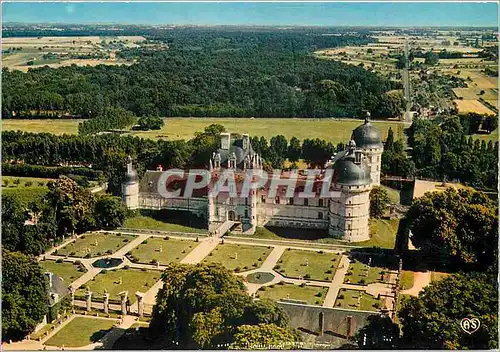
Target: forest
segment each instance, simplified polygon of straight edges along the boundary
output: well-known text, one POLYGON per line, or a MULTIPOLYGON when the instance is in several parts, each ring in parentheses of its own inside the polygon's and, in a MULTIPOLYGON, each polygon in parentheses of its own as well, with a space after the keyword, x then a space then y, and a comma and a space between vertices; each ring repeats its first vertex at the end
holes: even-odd
POLYGON ((375 116, 394 117, 401 111, 397 108, 387 112, 387 91, 399 88, 400 83, 389 81, 360 67, 355 67, 336 61, 319 60, 311 55, 314 50, 347 45, 362 45, 376 40, 365 35, 358 34, 324 35, 325 29, 263 30, 181 28, 173 30, 157 30, 145 35, 149 42, 167 43, 169 49, 150 52, 136 48, 122 50, 118 56, 139 59, 134 65, 82 67, 74 65, 55 69, 47 67, 33 68, 26 72, 3 70, 2 111, 3 118, 30 118, 57 117, 65 115, 82 118, 101 118, 109 107, 122 108, 138 116, 289 117, 356 117, 367 109, 375 116))

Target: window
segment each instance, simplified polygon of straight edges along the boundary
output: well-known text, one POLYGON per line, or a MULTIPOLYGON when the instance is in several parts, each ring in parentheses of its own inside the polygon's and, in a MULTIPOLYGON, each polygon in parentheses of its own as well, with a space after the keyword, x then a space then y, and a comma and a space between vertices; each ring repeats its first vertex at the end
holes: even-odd
POLYGON ((231 198, 229 198, 229 204, 232 205, 233 205, 233 199, 231 198))
POLYGON ((275 199, 275 204, 280 204, 280 200, 279 196, 276 196, 275 199))
POLYGON ((323 214, 324 213, 320 212, 318 214, 318 219, 323 219, 323 214))
POLYGON ((248 205, 248 199, 246 196, 245 201, 245 205, 248 205))
POLYGON ((244 215, 245 213, 245 218, 248 218, 248 210, 245 210, 244 215))
POLYGON ((294 203, 294 198, 292 197, 290 198, 289 199, 289 205, 293 205, 294 203))
POLYGON ((308 203, 308 199, 306 199, 308 198, 304 199, 304 206, 308 206, 309 204, 308 203))
POLYGON ((351 224, 348 224, 348 230, 351 230, 351 224))
POLYGON ((266 202, 266 198, 263 194, 261 197, 261 202, 264 203, 266 202))
POLYGON ((323 199, 319 199, 318 204, 319 207, 323 207, 323 199))

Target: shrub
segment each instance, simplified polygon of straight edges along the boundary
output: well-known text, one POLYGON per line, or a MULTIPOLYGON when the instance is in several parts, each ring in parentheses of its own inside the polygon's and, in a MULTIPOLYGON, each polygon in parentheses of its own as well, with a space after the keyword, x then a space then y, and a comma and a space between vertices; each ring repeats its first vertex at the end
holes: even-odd
POLYGON ((274 265, 274 270, 278 270, 282 267, 280 265, 276 265, 275 267, 274 265))
POLYGON ((114 252, 110 249, 109 248, 106 252, 106 254, 111 254, 114 252))
POLYGON ((125 238, 126 239, 123 239, 124 244, 125 243, 129 241, 129 240, 125 238))
POLYGON ((291 251, 291 248, 289 247, 288 246, 287 251, 291 251))
POLYGON ((258 261, 261 262, 262 260, 261 256, 260 258, 259 256, 258 261))
POLYGON ((97 252, 96 255, 97 256, 102 256, 102 253, 101 252, 97 252))
POLYGON ((367 282, 363 279, 361 279, 359 282, 359 284, 363 285, 367 282))
POLYGON ((81 260, 77 260, 72 263, 75 265, 81 265, 82 264, 81 260))
POLYGON ((325 272, 327 274, 332 274, 332 269, 331 271, 330 269, 325 272))
POLYGON ((311 275, 310 277, 310 274, 307 274, 305 275, 304 276, 305 279, 310 279, 311 275))
POLYGON ((26 187, 30 187, 34 184, 33 183, 32 181, 29 181, 25 182, 24 186, 26 187))
POLYGON ((123 234, 120 233, 117 233, 116 236, 119 237, 123 234))
POLYGON ((91 258, 91 254, 89 253, 87 253, 84 258, 89 259, 87 258, 91 258))
POLYGON ((71 251, 69 255, 71 256, 75 256, 76 254, 77 253, 73 251, 72 253, 71 251))
POLYGON ((149 262, 152 264, 157 264, 158 262, 158 260, 157 259, 153 259, 149 262))
POLYGON ((325 251, 321 250, 317 253, 322 254, 324 254, 324 252, 325 251))
POLYGON ((283 263, 283 260, 279 260, 278 263, 283 263))
POLYGON ((242 270, 241 269, 240 267, 236 267, 234 270, 234 272, 238 273, 242 270))
POLYGON ((246 266, 242 269, 247 270, 248 270, 248 266, 246 266))
POLYGON ((144 244, 148 244, 148 240, 145 240, 141 243, 144 244))
POLYGON ((130 268, 130 266, 129 265, 125 265, 123 268, 126 270, 130 268))
POLYGON ((317 305, 321 304, 320 303, 320 301, 318 300, 314 303, 317 305))
POLYGON ((351 272, 348 272, 344 275, 346 276, 350 276, 354 273, 351 272))
POLYGON ((211 252, 207 255, 209 256, 213 256, 213 253, 211 252))
POLYGON ((169 236, 165 236, 164 239, 165 240, 169 240, 169 236))
POLYGON ((342 294, 341 293, 338 297, 338 299, 344 299, 344 295, 342 294))
POLYGON ((267 289, 265 288, 267 287, 263 286, 258 290, 260 291, 264 291, 267 289))
POLYGON ((268 246, 267 249, 271 249, 271 246, 268 246))
POLYGON ((273 284, 268 287, 270 288, 274 288, 276 286, 273 284))
POLYGON ((253 263, 252 266, 254 267, 258 267, 258 264, 257 263, 253 263))
POLYGON ((300 286, 302 288, 306 287, 306 284, 305 283, 301 283, 300 286))
POLYGON ((380 304, 381 303, 377 302, 373 304, 373 307, 379 309, 380 308, 380 304))
POLYGON ((141 271, 145 271, 143 272, 147 271, 147 268, 141 268, 141 271))
POLYGON ((61 258, 60 258, 56 260, 56 263, 63 263, 64 260, 61 258))

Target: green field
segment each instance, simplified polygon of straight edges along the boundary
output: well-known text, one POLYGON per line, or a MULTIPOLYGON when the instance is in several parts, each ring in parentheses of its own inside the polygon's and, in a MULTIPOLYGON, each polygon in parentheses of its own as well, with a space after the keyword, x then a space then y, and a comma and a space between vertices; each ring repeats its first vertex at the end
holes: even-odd
MULTIPOLYGON (((362 120, 339 119, 287 118, 261 118, 257 119, 247 118, 166 118, 164 127, 159 131, 131 132, 132 135, 155 139, 162 138, 172 140, 193 138, 196 131, 203 131, 205 127, 211 124, 222 124, 229 133, 247 133, 251 136, 263 136, 269 138, 275 135, 282 134, 288 139, 294 136, 300 139, 313 138, 320 138, 334 143, 347 142, 350 138, 353 129, 362 124, 362 120)), ((78 130, 78 123, 82 121, 74 119, 58 120, 25 120, 7 119, 2 121, 4 130, 20 130, 30 132, 46 132, 58 134, 76 134, 78 130)), ((381 130, 384 141, 389 127, 397 131, 398 122, 375 122, 373 123, 381 130)))
POLYGON ((399 225, 399 219, 392 219, 388 220, 384 219, 370 219, 370 234, 371 238, 366 241, 354 243, 353 244, 361 246, 371 247, 372 246, 384 248, 394 248, 395 244, 396 237, 399 225))
POLYGON ((181 240, 170 238, 166 240, 163 238, 155 238, 153 237, 146 240, 131 251, 129 252, 128 257, 132 259, 136 258, 138 263, 150 263, 153 261, 159 261, 161 265, 165 265, 171 262, 178 262, 190 252, 198 243, 191 240, 181 240))
MULTIPOLYGON (((412 288, 414 284, 414 272, 405 270, 403 270, 401 274, 400 283, 400 285, 402 290, 406 290, 412 288)), ((432 281, 432 277, 431 275, 431 279, 432 281)))
POLYGON ((42 187, 46 186, 49 181, 53 181, 55 179, 45 178, 20 177, 14 176, 2 176, 2 187, 5 189, 17 188, 22 187, 42 187), (15 180, 19 180, 19 184, 14 184, 15 180), (31 182, 31 186, 25 184, 29 182, 31 182), (8 184, 6 187, 6 182, 8 182, 8 184), (39 184, 43 182, 43 185, 39 184))
POLYGON ((68 284, 69 284, 76 280, 86 272, 86 270, 83 265, 79 264, 75 264, 70 262, 57 263, 56 261, 50 260, 44 260, 39 262, 43 269, 52 273, 60 277, 68 284))
POLYGON ((383 301, 363 291, 359 290, 344 289, 340 289, 336 300, 335 307, 347 309, 354 309, 368 311, 378 311, 383 305, 383 301), (357 303, 359 298, 359 304, 357 303))
POLYGON ((76 257, 86 257, 88 258, 101 256, 114 253, 129 242, 133 240, 136 236, 126 234, 112 233, 87 233, 76 239, 76 241, 68 244, 57 251, 56 255, 76 257))
POLYGON ((68 134, 77 134, 78 130, 78 124, 85 120, 77 119, 2 119, 2 128, 4 131, 11 130, 38 133, 52 133, 57 135, 68 134))
POLYGON ((274 269, 284 276, 295 278, 330 281, 332 280, 340 260, 341 255, 334 253, 327 253, 320 251, 312 251, 289 249, 283 253, 274 269))
MULTIPOLYGON (((88 287, 93 293, 92 298, 101 299, 103 298, 104 289, 106 289, 110 295, 110 300, 119 300, 120 298, 117 294, 123 291, 128 291, 128 296, 132 305, 136 300, 135 292, 138 291, 144 293, 148 291, 159 279, 160 281, 161 272, 156 270, 120 269, 116 269, 114 270, 110 270, 102 271, 90 281, 87 282, 84 286, 88 287), (120 277, 122 281, 120 285, 120 277)), ((80 288, 75 292, 75 297, 82 298, 85 296, 86 289, 80 288)))
POLYGON ((257 297, 262 298, 266 298, 274 300, 289 299, 307 301, 308 304, 315 305, 321 305, 329 289, 325 287, 309 286, 304 286, 304 287, 292 284, 284 283, 286 284, 278 284, 260 288, 257 292, 257 297))
POLYGON ((350 263, 348 271, 344 279, 344 283, 364 285, 367 285, 372 283, 383 282, 383 277, 385 273, 386 269, 380 267, 370 266, 357 260, 354 260, 354 263, 350 263))
POLYGON ((77 316, 46 342, 45 345, 52 346, 77 347, 85 346, 98 341, 100 339, 113 327, 117 320, 101 319, 82 317, 77 316))
POLYGON ((213 262, 222 264, 226 268, 230 270, 234 270, 235 272, 251 270, 260 267, 272 250, 272 248, 261 246, 255 246, 239 244, 227 244, 219 244, 204 260, 204 262, 212 263, 213 262))
POLYGON ((131 218, 126 219, 123 227, 133 229, 148 229, 155 230, 176 232, 193 233, 206 233, 209 231, 207 229, 203 229, 172 223, 157 220, 150 217, 146 216, 139 215, 131 218))
POLYGON ((15 188, 7 187, 9 188, 2 187, 2 195, 8 195, 13 197, 19 200, 23 205, 27 205, 32 202, 43 197, 47 193, 48 189, 46 186, 32 186, 30 187, 19 187, 15 188))

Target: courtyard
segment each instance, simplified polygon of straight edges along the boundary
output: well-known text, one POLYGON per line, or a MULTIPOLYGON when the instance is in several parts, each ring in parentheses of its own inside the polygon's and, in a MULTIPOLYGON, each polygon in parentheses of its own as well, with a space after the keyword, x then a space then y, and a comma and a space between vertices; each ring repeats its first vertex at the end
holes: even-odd
POLYGON ((315 305, 322 305, 325 297, 328 291, 328 287, 312 286, 301 284, 303 285, 298 285, 281 282, 275 285, 261 287, 256 293, 256 297, 261 298, 266 298, 277 301, 284 299, 289 299, 308 302, 306 304, 315 305))
POLYGON ((154 237, 149 238, 141 243, 127 254, 127 257, 133 262, 149 264, 153 264, 160 263, 161 265, 165 265, 171 262, 179 262, 183 258, 193 249, 199 244, 192 240, 185 240, 175 239, 168 236, 164 238, 154 237))
POLYGON ((260 267, 267 257, 272 251, 272 247, 268 246, 254 246, 242 244, 230 244, 227 243, 223 244, 219 244, 202 262, 215 263, 221 263, 225 268, 239 272, 255 269, 260 267))
POLYGON ((340 254, 328 252, 320 251, 297 250, 288 248, 282 255, 274 269, 282 275, 286 277, 315 280, 320 281, 330 281, 332 280, 340 260, 340 254))
POLYGON ((128 295, 131 305, 136 301, 135 291, 145 293, 161 278, 161 272, 157 270, 137 269, 127 268, 129 269, 122 269, 104 270, 78 289, 74 296, 79 299, 85 299, 85 292, 89 289, 92 293, 92 300, 103 300, 103 296, 105 289, 110 295, 110 301, 120 301, 119 293, 123 291, 128 291, 128 295))
POLYGON ((53 336, 44 343, 49 346, 80 347, 85 346, 90 344, 96 342, 109 332, 116 323, 117 320, 97 318, 89 318, 80 316, 76 316, 72 320, 53 336))
POLYGON ((87 233, 81 236, 74 241, 53 253, 56 255, 84 258, 96 257, 100 256, 113 254, 129 242, 133 240, 136 236, 127 234, 100 232, 95 232, 91 233, 87 233))
POLYGON ((68 285, 83 275, 86 271, 85 267, 81 263, 71 262, 59 262, 52 260, 43 260, 38 263, 45 269, 45 270, 52 273, 57 276, 61 277, 68 285))
POLYGON ((350 309, 354 309, 366 311, 379 311, 379 309, 383 307, 383 301, 365 292, 360 290, 344 289, 340 289, 339 293, 336 300, 335 307, 337 308, 350 309))

